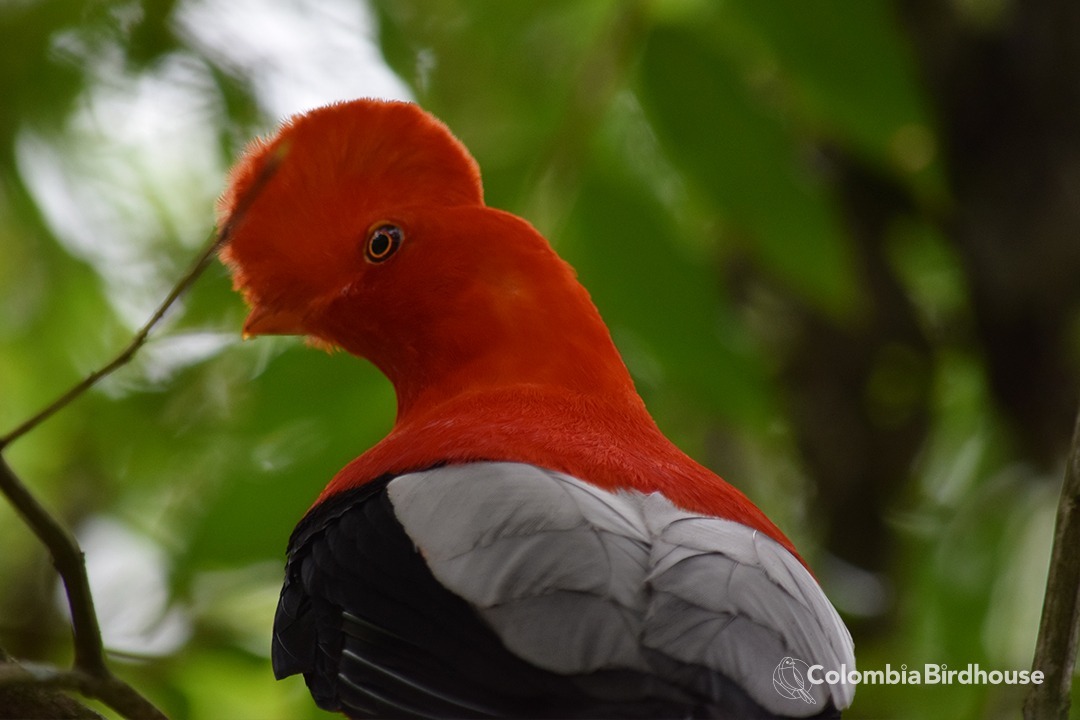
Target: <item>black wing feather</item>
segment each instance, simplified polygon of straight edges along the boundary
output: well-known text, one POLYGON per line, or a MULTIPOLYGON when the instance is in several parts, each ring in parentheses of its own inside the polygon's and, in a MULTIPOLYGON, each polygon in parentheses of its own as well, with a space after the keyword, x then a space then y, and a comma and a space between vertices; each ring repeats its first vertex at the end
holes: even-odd
POLYGON ((559 675, 533 666, 510 652, 467 602, 447 590, 433 576, 395 515, 385 487, 393 478, 388 476, 320 503, 299 525, 290 540, 285 580, 275 620, 271 661, 277 678, 302 673, 317 704, 328 711, 341 711, 354 718, 564 717, 689 718, 697 717, 772 718, 734 683, 710 671, 659 657, 657 663, 671 666, 663 676, 614 669, 575 676, 559 675))

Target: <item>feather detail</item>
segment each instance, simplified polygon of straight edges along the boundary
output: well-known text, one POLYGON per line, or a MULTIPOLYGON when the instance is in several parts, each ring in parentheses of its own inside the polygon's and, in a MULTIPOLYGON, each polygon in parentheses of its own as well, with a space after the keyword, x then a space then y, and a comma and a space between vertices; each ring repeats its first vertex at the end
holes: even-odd
POLYGON ((689 717, 771 717, 781 713, 830 715, 850 703, 850 692, 816 686, 803 690, 794 711, 769 683, 795 655, 834 670, 838 661, 853 666, 850 637, 784 534, 738 490, 685 455, 662 435, 644 406, 606 326, 574 272, 527 221, 485 205, 477 162, 441 122, 409 103, 356 100, 311 111, 288 121, 274 137, 254 142, 233 171, 218 212, 225 223, 270 158, 281 159, 232 231, 222 257, 251 308, 245 334, 289 333, 369 359, 392 381, 399 409, 392 433, 333 477, 292 537, 271 655, 277 675, 303 673, 318 705, 359 717, 498 715, 689 717))
MULTIPOLYGON (((721 637, 706 623, 680 625, 681 618, 703 612, 698 605, 654 589, 651 577, 683 578, 687 563, 649 565, 655 558, 668 556, 670 505, 636 492, 609 493, 565 475, 512 463, 479 463, 382 478, 344 492, 311 511, 290 540, 287 576, 275 621, 273 664, 278 677, 302 672, 318 705, 357 718, 432 717, 483 717, 768 718, 798 716, 835 717, 844 698, 822 696, 814 706, 775 695, 762 699, 744 689, 745 678, 716 668, 714 643, 754 642, 754 635, 741 632, 721 637), (478 501, 481 511, 467 513, 461 497, 478 501)), ((691 578, 722 598, 737 593, 741 581, 717 583, 711 560, 691 578)), ((755 536, 780 553, 781 562, 805 574, 797 562, 760 533, 755 536)), ((735 536, 756 537, 744 527, 735 536)))
POLYGON ((702 666, 736 682, 761 706, 775 713, 812 714, 829 704, 845 708, 852 698, 848 686, 812 685, 809 690, 817 707, 780 696, 772 686, 773 671, 783 658, 792 655, 831 670, 855 666, 850 636, 813 578, 793 555, 770 538, 740 523, 681 511, 659 493, 607 492, 564 474, 516 463, 474 463, 403 475, 390 482, 387 490, 396 514, 440 583, 469 602, 513 653, 535 665, 562 674, 587 673, 604 667, 650 671, 655 652, 687 665, 702 666))
POLYGON ((767 534, 798 557, 788 538, 738 490, 692 460, 662 435, 635 394, 631 396, 614 394, 604 401, 561 389, 525 386, 460 396, 436 407, 430 416, 417 415, 397 424, 393 432, 373 448, 344 468, 327 486, 315 504, 382 474, 400 474, 439 463, 455 464, 486 460, 509 461, 529 464, 588 479, 591 484, 608 491, 632 490, 644 493, 659 492, 685 510, 727 518, 767 534))
POLYGON ((392 434, 337 475, 318 501, 388 473, 398 474, 442 463, 494 460, 525 462, 584 478, 604 489, 662 493, 681 508, 732 519, 769 535, 794 552, 785 536, 741 493, 679 451, 660 433, 645 407, 599 313, 572 270, 530 224, 511 214, 484 206, 477 164, 443 124, 412 104, 359 99, 318 109, 288 121, 272 139, 257 141, 234 170, 220 208, 224 219, 272 153, 287 150, 277 169, 236 227, 223 255, 252 308, 250 328, 307 335, 323 346, 337 346, 376 364, 394 384, 399 412, 392 434), (393 255, 377 263, 367 261, 363 247, 372 229, 390 224, 399 240, 393 255))

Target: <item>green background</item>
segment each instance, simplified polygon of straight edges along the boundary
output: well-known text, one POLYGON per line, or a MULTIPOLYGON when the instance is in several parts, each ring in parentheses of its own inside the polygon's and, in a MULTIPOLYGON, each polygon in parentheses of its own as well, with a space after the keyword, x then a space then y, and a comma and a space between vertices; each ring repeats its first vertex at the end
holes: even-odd
MULTIPOLYGON (((1080 13, 1074 3, 991 0, 687 0, 274 2, 24 2, 0 3, 0 431, 9 430, 118 351, 183 272, 210 232, 226 169, 249 138, 271 131, 284 116, 333 99, 387 93, 413 98, 444 120, 478 158, 489 204, 529 218, 580 272, 660 426, 683 448, 742 489, 792 537, 849 623, 861 667, 1027 668, 1032 656, 1064 454, 1075 410, 1080 364, 1080 13)), ((291 338, 239 342, 245 310, 221 265, 213 265, 132 363, 11 447, 6 456, 17 472, 82 538, 115 670, 176 718, 320 718, 299 678, 274 682, 268 661, 269 634, 289 531, 334 472, 384 435, 394 419, 393 389, 370 365, 342 353, 327 355, 291 338)), ((67 663, 71 641, 48 557, 10 508, 0 503, 0 646, 19 658, 67 663)), ((848 717, 1016 718, 1022 687, 860 686, 848 717)))

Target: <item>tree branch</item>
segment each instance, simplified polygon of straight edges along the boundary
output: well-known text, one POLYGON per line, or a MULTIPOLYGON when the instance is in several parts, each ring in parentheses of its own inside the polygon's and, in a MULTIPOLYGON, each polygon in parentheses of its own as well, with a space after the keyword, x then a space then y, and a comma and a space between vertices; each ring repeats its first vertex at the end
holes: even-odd
POLYGON ((5 717, 32 718, 49 718, 53 720, 102 720, 102 716, 76 700, 61 690, 39 683, 24 684, 13 678, 22 668, 0 646, 0 708, 4 709, 5 717))
POLYGON ((1080 414, 1078 414, 1070 446, 1063 486, 1058 508, 1052 552, 1042 615, 1032 669, 1044 672, 1044 683, 1032 685, 1024 705, 1024 717, 1028 720, 1058 719, 1067 720, 1069 714, 1071 685, 1080 635, 1080 513, 1080 414))
POLYGON ((219 249, 227 243, 233 229, 246 213, 257 196, 280 164, 284 154, 279 152, 268 159, 248 191, 238 204, 229 221, 209 243, 147 321, 136 333, 128 345, 115 357, 101 368, 92 372, 36 414, 15 428, 0 439, 0 453, 15 440, 28 432, 80 396, 104 378, 131 360, 135 354, 145 343, 151 333, 174 303, 190 288, 210 263, 219 249))
POLYGON ((0 454, 0 490, 50 552, 55 566, 64 583, 71 612, 75 651, 74 665, 93 675, 107 674, 100 631, 85 569, 84 556, 74 536, 45 509, 13 472, 4 458, 0 454))
POLYGON ((133 720, 165 720, 165 715, 128 684, 110 674, 98 675, 88 673, 80 669, 64 670, 49 665, 8 662, 0 665, 0 691, 11 688, 31 688, 74 690, 85 696, 99 700, 126 718, 133 720))
POLYGON ((196 281, 222 246, 227 243, 234 227, 238 224, 280 164, 284 152, 280 152, 269 159, 226 223, 209 243, 126 347, 114 358, 99 369, 91 373, 36 414, 0 439, 0 490, 51 554, 54 565, 63 581, 71 614, 75 653, 73 670, 68 671, 46 668, 33 673, 18 665, 6 664, 0 667, 0 686, 7 683, 52 685, 76 690, 102 701, 125 717, 135 720, 165 718, 163 714, 139 693, 110 672, 106 664, 103 643, 90 589, 83 553, 72 533, 42 505, 8 465, 2 453, 12 442, 30 431, 83 394, 101 380, 131 360, 172 306, 196 281))

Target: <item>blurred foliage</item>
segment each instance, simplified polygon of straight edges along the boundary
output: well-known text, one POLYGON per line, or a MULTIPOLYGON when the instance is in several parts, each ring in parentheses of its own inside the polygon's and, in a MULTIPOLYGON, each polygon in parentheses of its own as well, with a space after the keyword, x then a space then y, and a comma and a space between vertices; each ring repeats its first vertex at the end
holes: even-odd
MULTIPOLYGON (((521 0, 513 3, 443 0, 300 2, 18 0, 0 4, 0 428, 12 428, 117 350, 167 291, 212 228, 214 199, 241 144, 288 114, 337 98, 388 93, 412 97, 446 121, 481 162, 488 203, 526 216, 573 263, 606 319, 656 419, 676 442, 751 495, 799 544, 853 630, 860 666, 1028 667, 1037 626, 1061 462, 1080 375, 1080 215, 1074 187, 1080 164, 1080 19, 1069 3, 798 0, 521 0)), ((385 434, 393 419, 393 390, 372 367, 342 353, 325 355, 291 339, 238 343, 244 308, 215 266, 132 364, 10 448, 10 463, 83 538, 107 639, 122 673, 176 718, 319 718, 300 679, 274 682, 268 663, 269 633, 287 537, 333 472, 385 434)), ((0 503, 0 647, 19 657, 63 662, 71 650, 49 560, 11 510, 0 503)), ((1015 718, 1022 688, 953 686, 860 686, 849 717, 1015 718)))

